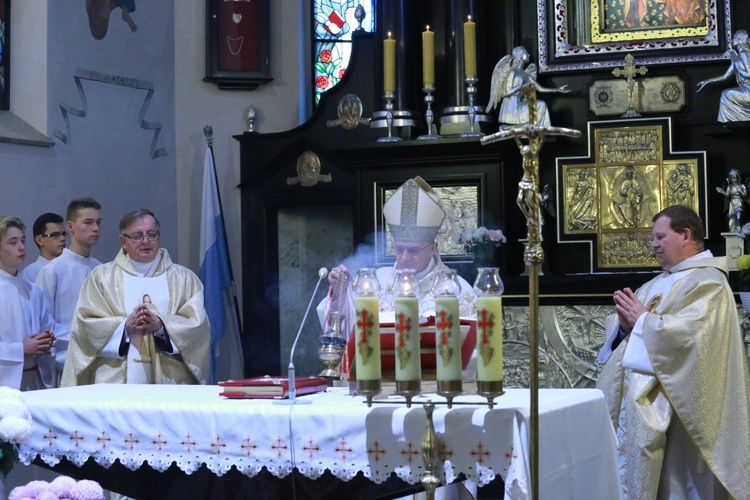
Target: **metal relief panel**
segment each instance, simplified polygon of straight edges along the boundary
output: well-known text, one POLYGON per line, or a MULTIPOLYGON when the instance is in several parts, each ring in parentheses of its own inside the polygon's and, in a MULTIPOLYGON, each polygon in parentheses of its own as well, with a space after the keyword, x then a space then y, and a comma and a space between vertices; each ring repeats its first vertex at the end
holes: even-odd
POLYGON ((693 207, 697 206, 698 180, 698 167, 696 159, 672 161, 665 161, 663 169, 663 192, 662 197, 666 202, 665 206, 669 206, 675 204, 681 204, 693 207))
MULTIPOLYGON (((605 318, 614 312, 612 307, 608 306, 577 305, 575 306, 540 306, 539 373, 540 388, 594 387, 601 367, 596 362, 597 354, 605 339, 605 318)), ((528 387, 529 381, 528 307, 504 307, 504 343, 503 347, 504 367, 504 387, 528 387)))
POLYGON ((643 165, 641 166, 613 166, 600 168, 602 219, 601 230, 651 229, 652 225, 651 217, 660 210, 660 190, 659 167, 655 165, 643 165))
POLYGON ((564 166, 565 193, 564 216, 567 233, 595 233, 599 227, 598 220, 599 212, 598 199, 599 201, 597 170, 594 165, 574 166, 564 166))

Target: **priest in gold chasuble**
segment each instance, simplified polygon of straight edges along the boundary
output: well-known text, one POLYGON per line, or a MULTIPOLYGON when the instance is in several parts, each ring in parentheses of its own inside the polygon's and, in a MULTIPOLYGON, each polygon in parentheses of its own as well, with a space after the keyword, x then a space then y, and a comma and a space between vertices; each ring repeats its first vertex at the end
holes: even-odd
POLYGON ((114 261, 97 267, 90 273, 81 290, 72 326, 71 340, 62 380, 62 386, 108 383, 204 384, 208 382, 210 357, 210 328, 203 301, 203 287, 198 277, 191 271, 172 262, 167 251, 159 247, 159 223, 150 211, 143 209, 128 213, 120 222, 120 240, 123 247, 114 261))
POLYGON ((634 292, 627 288, 614 293, 616 315, 610 318, 607 339, 599 354, 599 361, 605 364, 597 385, 605 394, 618 441, 618 455, 623 499, 677 498, 750 498, 750 377, 744 351, 735 301, 727 277, 726 258, 714 258, 711 252, 703 249, 703 222, 691 208, 674 205, 655 215, 652 247, 664 272, 634 292))

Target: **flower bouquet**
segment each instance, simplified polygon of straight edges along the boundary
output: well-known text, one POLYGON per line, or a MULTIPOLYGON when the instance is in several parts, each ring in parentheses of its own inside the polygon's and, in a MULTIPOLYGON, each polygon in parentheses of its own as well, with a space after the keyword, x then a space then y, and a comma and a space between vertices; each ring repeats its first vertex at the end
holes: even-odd
POLYGON ((465 251, 473 254, 475 262, 482 263, 490 262, 494 249, 507 241, 502 231, 498 229, 488 229, 484 227, 479 227, 475 229, 459 233, 456 238, 456 242, 462 245, 465 251))
POLYGON ((18 459, 17 445, 26 444, 31 438, 32 432, 31 417, 22 399, 20 391, 6 387, 0 387, 0 473, 6 477, 18 459))

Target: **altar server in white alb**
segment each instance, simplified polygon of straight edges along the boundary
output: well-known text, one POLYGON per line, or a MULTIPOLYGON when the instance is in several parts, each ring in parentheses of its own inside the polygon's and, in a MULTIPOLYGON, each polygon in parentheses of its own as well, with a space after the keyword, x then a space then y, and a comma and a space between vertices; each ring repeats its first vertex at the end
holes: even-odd
POLYGON ((54 359, 51 355, 50 350, 55 341, 53 320, 40 289, 20 276, 19 269, 25 260, 25 227, 21 220, 15 217, 0 216, 0 385, 22 390, 31 390, 42 389, 51 385, 54 373, 54 359))
POLYGON ((664 272, 634 292, 628 288, 614 293, 616 315, 610 318, 607 339, 599 354, 599 361, 605 364, 597 385, 605 394, 617 436, 622 496, 629 499, 682 498, 750 498, 750 379, 734 297, 728 282, 726 257, 716 258, 704 246, 703 222, 691 208, 676 205, 668 207, 654 216, 652 249, 664 272))
POLYGON ((81 287, 84 281, 92 269, 102 263, 91 255, 92 248, 99 240, 101 221, 101 204, 92 198, 73 199, 66 209, 66 228, 70 236, 70 247, 63 250, 62 254, 51 261, 39 271, 35 282, 44 291, 47 302, 56 324, 54 330, 58 338, 53 351, 56 361, 56 378, 55 385, 58 386, 65 362, 72 320, 81 287))
POLYGON ((62 385, 67 386, 104 383, 206 384, 209 376, 210 328, 203 301, 203 287, 198 277, 188 269, 172 262, 167 251, 159 247, 160 225, 151 210, 139 209, 125 215, 120 222, 120 241, 122 248, 113 262, 99 266, 90 273, 82 288, 76 310, 62 385))
POLYGON ((40 254, 36 260, 25 267, 21 272, 21 276, 34 284, 40 270, 44 267, 52 260, 60 256, 63 252, 66 246, 66 232, 63 219, 60 215, 53 213, 44 213, 37 218, 32 229, 33 233, 32 237, 34 242, 37 246, 40 254))

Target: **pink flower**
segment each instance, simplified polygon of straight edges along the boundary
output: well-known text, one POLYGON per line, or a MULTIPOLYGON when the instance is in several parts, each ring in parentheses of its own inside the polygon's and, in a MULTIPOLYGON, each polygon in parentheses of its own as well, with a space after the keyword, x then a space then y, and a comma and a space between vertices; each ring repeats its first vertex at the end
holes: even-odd
POLYGON ((331 62, 332 58, 332 52, 329 50, 323 50, 322 52, 321 50, 319 57, 320 61, 324 63, 327 63, 331 62))
POLYGON ((329 84, 329 80, 327 76, 318 76, 316 79, 316 87, 324 89, 327 88, 328 84, 329 84))
POLYGON ((81 480, 72 487, 70 491, 70 498, 73 500, 104 500, 104 493, 102 487, 97 482, 90 480, 81 480))

